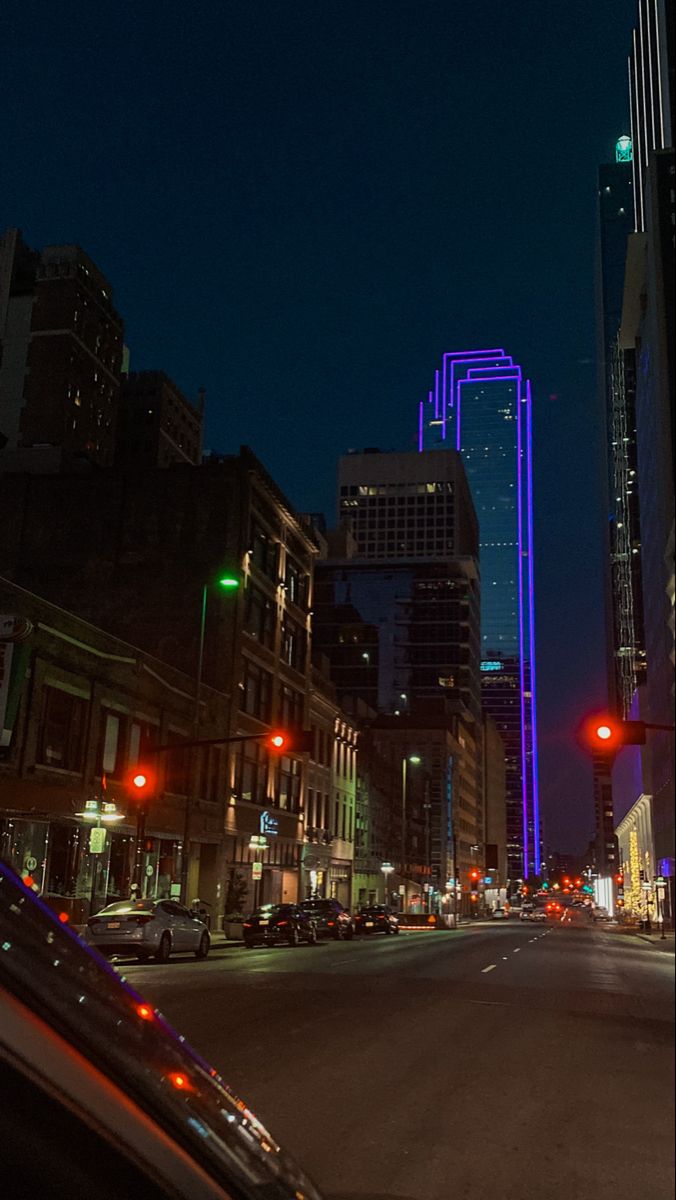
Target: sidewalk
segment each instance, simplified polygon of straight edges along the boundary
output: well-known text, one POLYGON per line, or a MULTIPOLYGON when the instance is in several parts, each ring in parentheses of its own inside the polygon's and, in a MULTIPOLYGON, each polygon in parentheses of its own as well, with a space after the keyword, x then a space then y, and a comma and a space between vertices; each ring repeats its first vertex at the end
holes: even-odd
POLYGON ((676 936, 674 931, 667 931, 663 937, 656 930, 649 933, 642 932, 638 927, 634 926, 629 927, 623 926, 617 926, 613 929, 609 929, 608 932, 615 932, 621 936, 630 936, 653 945, 656 949, 673 954, 675 950, 676 942, 676 936))

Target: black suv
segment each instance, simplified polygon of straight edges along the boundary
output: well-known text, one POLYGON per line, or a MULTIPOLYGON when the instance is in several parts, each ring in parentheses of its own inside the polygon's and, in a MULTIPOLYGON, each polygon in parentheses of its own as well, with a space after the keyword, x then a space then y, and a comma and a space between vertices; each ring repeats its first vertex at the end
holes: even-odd
POLYGON ((349 912, 335 899, 308 899, 301 902, 300 906, 311 918, 315 922, 318 936, 337 940, 350 939, 355 935, 354 922, 349 912))
POLYGON ((388 935, 399 933, 399 922, 396 913, 388 906, 377 904, 361 908, 356 917, 356 932, 366 934, 381 932, 388 935))
POLYGON ((287 944, 296 947, 302 940, 312 944, 316 944, 318 934, 314 919, 300 907, 294 904, 268 904, 259 908, 243 922, 243 937, 246 948, 250 949, 257 945, 287 944))

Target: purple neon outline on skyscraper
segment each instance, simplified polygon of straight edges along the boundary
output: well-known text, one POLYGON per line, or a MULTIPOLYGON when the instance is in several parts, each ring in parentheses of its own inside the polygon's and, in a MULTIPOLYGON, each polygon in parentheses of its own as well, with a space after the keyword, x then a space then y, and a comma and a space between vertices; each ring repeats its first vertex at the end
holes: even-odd
MULTIPOLYGON (((461 400, 460 387, 469 383, 476 383, 477 379, 469 378, 469 374, 467 378, 457 380, 456 391, 457 396, 456 405, 456 450, 461 453, 461 447, 460 442, 461 436, 460 432, 461 422, 461 400)), ((496 377, 492 377, 491 381, 495 382, 498 378, 503 381, 514 381, 521 382, 522 378, 521 368, 517 368, 517 374, 510 375, 506 374, 496 377)), ((507 368, 499 368, 505 371, 515 369, 511 367, 507 368)))
POLYGON ((419 404, 419 435, 418 440, 419 452, 423 452, 424 438, 424 406, 422 400, 419 404))
POLYGON ((522 448, 521 403, 520 389, 516 388, 517 441, 517 502, 518 548, 519 626, 519 668, 520 690, 521 730, 522 794, 523 846, 523 863, 524 879, 528 878, 528 797, 525 711, 524 614, 523 581, 523 508, 522 481, 522 448))
POLYGON ((435 371, 435 385, 434 389, 435 403, 435 419, 439 419, 439 371, 437 368, 435 371))
POLYGON ((528 874, 530 841, 528 824, 529 796, 532 797, 533 819, 533 867, 537 873, 539 866, 540 825, 535 668, 534 561, 532 458, 532 397, 530 380, 523 380, 521 368, 501 349, 446 352, 443 356, 442 414, 444 441, 446 436, 446 413, 455 407, 456 429, 456 448, 460 451, 461 384, 486 378, 492 381, 515 381, 517 426, 517 498, 519 597, 519 643, 520 675, 522 802, 523 836, 523 871, 528 874), (526 627, 525 596, 527 594, 530 691, 531 771, 528 770, 529 741, 526 735, 525 668, 526 627), (451 360, 450 384, 447 390, 446 360, 451 360), (523 561, 524 541, 527 546, 528 563, 524 572, 523 561), (525 432, 521 412, 522 403, 526 405, 525 432), (455 375, 464 366, 465 378, 456 380, 455 375), (494 366, 479 365, 491 360, 498 360, 494 366), (524 497, 524 461, 526 473, 526 489, 524 497), (526 393, 522 398, 521 391, 525 381, 526 393))
POLYGON ((534 574, 534 519, 532 461, 532 397, 530 380, 526 380, 527 417, 527 488, 529 579, 528 597, 529 603, 529 654, 531 705, 532 771, 532 795, 535 874, 539 873, 540 863, 539 769, 537 730, 536 675, 535 660, 535 597, 534 574))

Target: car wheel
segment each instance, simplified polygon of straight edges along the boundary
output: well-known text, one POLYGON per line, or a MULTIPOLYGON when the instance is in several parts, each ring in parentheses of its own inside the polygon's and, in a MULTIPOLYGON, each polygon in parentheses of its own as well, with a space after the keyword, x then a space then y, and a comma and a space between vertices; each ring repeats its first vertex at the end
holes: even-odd
POLYGON ((198 948, 195 952, 195 957, 199 960, 203 960, 207 958, 210 947, 210 941, 209 934, 205 931, 201 936, 198 948))
POLYGON ((171 939, 169 934, 166 932, 162 934, 158 948, 155 954, 155 961, 162 963, 166 963, 169 959, 171 952, 171 939))
POLYGON ((385 925, 385 927, 384 932, 388 935, 392 934, 392 930, 389 925, 385 925))
POLYGON ((354 937, 355 931, 353 926, 349 926, 345 933, 346 940, 350 940, 354 937))
POLYGON ((342 928, 338 926, 335 931, 334 936, 334 940, 341 941, 344 937, 344 932, 342 928))
POLYGON ((298 928, 294 927, 291 931, 288 940, 288 944, 291 946, 298 946, 300 940, 298 928))

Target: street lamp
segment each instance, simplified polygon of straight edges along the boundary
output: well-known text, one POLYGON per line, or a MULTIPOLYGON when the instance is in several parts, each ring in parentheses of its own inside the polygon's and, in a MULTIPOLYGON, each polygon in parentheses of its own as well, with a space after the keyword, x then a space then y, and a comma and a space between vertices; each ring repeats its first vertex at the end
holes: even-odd
POLYGON ((382 862, 381 868, 384 878, 384 902, 386 906, 388 902, 388 883, 389 877, 394 870, 393 864, 389 862, 382 862))
POLYGON ((105 825, 114 823, 125 819, 125 814, 118 812, 115 804, 98 799, 86 800, 84 811, 76 812, 75 816, 92 823, 89 841, 89 853, 93 856, 92 867, 92 877, 90 899, 90 917, 93 913, 95 904, 98 870, 98 855, 104 852, 105 844, 105 825))
MULTIPOLYGON (((406 873, 406 813, 408 764, 415 765, 419 765, 422 760, 417 754, 403 755, 401 762, 402 768, 402 820, 401 843, 401 870, 403 886, 406 887, 405 881, 406 873)), ((404 897, 402 901, 402 910, 405 906, 406 893, 404 890, 404 897)))
MULTIPOLYGON (((192 731, 193 741, 197 741, 199 737, 200 711, 208 594, 210 586, 217 586, 229 593, 236 593, 240 585, 240 579, 236 573, 223 570, 216 580, 206 583, 202 586, 195 700, 193 715, 192 731)), ((194 767, 199 755, 199 749, 193 750, 188 779, 188 794, 186 798, 181 863, 181 896, 183 903, 187 905, 188 864, 190 829, 194 767)))

